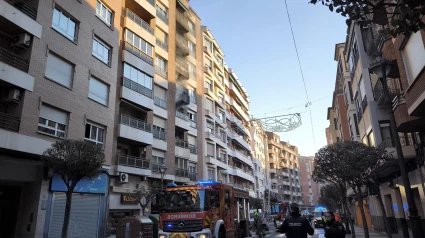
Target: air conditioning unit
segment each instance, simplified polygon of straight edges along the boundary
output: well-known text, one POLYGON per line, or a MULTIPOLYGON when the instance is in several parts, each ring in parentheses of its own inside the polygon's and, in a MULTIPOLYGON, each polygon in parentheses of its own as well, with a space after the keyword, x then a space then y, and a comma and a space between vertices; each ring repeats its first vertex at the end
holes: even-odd
POLYGON ((11 46, 13 47, 24 48, 28 48, 30 46, 31 40, 31 35, 30 35, 26 33, 22 33, 22 34, 17 35, 13 37, 11 46))
POLYGON ((19 103, 19 102, 21 98, 21 91, 18 89, 11 89, 3 91, 1 99, 1 101, 8 103, 12 103, 11 102, 15 103, 19 103))
POLYGON ((119 182, 122 183, 128 183, 128 174, 126 173, 119 173, 119 182))

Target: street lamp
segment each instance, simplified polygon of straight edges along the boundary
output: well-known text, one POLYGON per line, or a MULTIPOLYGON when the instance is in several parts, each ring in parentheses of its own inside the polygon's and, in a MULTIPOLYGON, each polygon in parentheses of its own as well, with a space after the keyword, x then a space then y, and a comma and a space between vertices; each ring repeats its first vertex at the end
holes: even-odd
POLYGON ((161 164, 159 167, 159 171, 161 175, 161 192, 163 189, 163 180, 165 173, 167 169, 167 167, 165 163, 161 164))
POLYGON ((390 127, 398 158, 398 161, 405 189, 412 229, 412 233, 414 238, 424 238, 424 236, 420 219, 417 208, 415 204, 412 191, 407 169, 405 163, 401 145, 397 130, 396 125, 394 114, 391 104, 389 92, 387 82, 387 77, 393 67, 393 63, 378 56, 375 61, 370 65, 369 71, 379 77, 382 83, 385 102, 390 104, 389 112, 390 118, 390 127))

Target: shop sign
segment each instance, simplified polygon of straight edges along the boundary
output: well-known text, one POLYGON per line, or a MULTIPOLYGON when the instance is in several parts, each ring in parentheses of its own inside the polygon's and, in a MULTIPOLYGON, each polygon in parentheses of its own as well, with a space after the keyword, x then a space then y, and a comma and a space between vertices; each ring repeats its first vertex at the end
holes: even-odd
MULTIPOLYGON (((77 184, 74 190, 74 193, 86 193, 105 194, 107 191, 108 179, 108 175, 104 173, 101 173, 96 177, 90 180, 91 179, 85 178, 81 179, 77 184)), ((65 192, 68 190, 65 184, 60 175, 56 174, 52 175, 51 190, 54 191, 65 192)))
POLYGON ((137 204, 139 203, 137 199, 137 198, 134 197, 127 193, 128 194, 121 194, 121 203, 124 204, 137 204))

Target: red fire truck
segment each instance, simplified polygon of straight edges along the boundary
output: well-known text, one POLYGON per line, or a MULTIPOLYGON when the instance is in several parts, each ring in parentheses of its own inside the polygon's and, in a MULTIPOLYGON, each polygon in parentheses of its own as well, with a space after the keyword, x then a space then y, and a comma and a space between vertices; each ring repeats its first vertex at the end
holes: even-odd
POLYGON ((178 186, 174 184, 169 184, 162 199, 162 207, 159 220, 159 238, 221 238, 248 237, 249 209, 249 193, 245 191, 233 187, 216 181, 200 181, 195 185, 178 186))

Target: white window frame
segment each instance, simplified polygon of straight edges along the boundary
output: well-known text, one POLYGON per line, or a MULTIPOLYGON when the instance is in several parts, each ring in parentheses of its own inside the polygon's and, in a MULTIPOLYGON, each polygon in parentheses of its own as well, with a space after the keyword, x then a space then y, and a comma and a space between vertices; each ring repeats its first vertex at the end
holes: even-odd
POLYGON ((61 9, 57 7, 55 7, 53 11, 52 28, 59 32, 61 34, 72 41, 76 42, 77 40, 78 22, 72 17, 61 9), (73 33, 74 35, 73 36, 69 34, 69 30, 72 25, 70 26, 69 22, 70 23, 71 21, 74 25, 73 33), (64 29, 59 25, 61 25, 61 21, 66 21, 66 29, 64 29), (59 21, 56 25, 55 20, 55 14, 59 14, 58 17, 59 17, 59 21))
POLYGON ((193 64, 189 62, 188 63, 188 69, 190 78, 192 78, 196 80, 196 66, 193 64))
POLYGON ((153 57, 154 49, 154 47, 144 39, 143 38, 132 31, 128 29, 125 29, 125 41, 127 42, 141 51, 147 55, 151 57, 153 57), (135 36, 137 36, 140 40, 139 42, 135 42, 135 36), (128 38, 128 34, 130 33, 132 34, 132 38, 130 39, 128 38), (143 49, 142 45, 143 45, 144 42, 145 46, 143 49), (150 52, 148 52, 149 47, 147 46, 150 46, 150 52))
POLYGON ((111 47, 109 46, 97 37, 95 37, 93 38, 92 55, 104 63, 108 65, 112 64, 111 63, 111 47), (106 56, 102 54, 102 55, 96 50, 95 49, 95 43, 97 43, 97 48, 98 50, 100 46, 103 47, 102 50, 103 52, 101 53, 105 53, 104 51, 106 48, 107 52, 107 56, 106 56), (105 58, 106 57, 108 58, 105 58))
POLYGON ((188 21, 189 29, 189 33, 195 37, 196 37, 196 27, 195 23, 190 20, 188 21))
POLYGON ((86 124, 85 133, 86 133, 87 125, 91 126, 90 127, 90 129, 89 138, 86 137, 86 135, 85 136, 85 140, 95 143, 96 145, 100 145, 103 149, 104 147, 104 146, 106 135, 106 127, 98 125, 98 124, 87 122, 86 124), (92 128, 95 127, 96 129, 96 139, 91 139, 92 135, 92 128), (103 130, 103 137, 101 142, 99 139, 99 131, 102 130, 103 130))
POLYGON ((188 39, 188 43, 189 53, 192 57, 196 59, 196 47, 195 43, 194 43, 189 40, 188 39))
POLYGON ((207 173, 208 179, 213 180, 217 179, 214 177, 216 177, 215 174, 215 169, 209 168, 207 168, 207 173), (210 172, 212 172, 212 176, 213 175, 211 179, 210 174, 210 172))
POLYGON ((157 55, 156 54, 155 61, 155 66, 159 67, 159 68, 165 72, 167 72, 167 60, 166 60, 163 58, 157 55))
POLYGON ((99 0, 97 0, 96 9, 96 16, 100 19, 106 24, 109 26, 111 26, 113 21, 113 15, 114 15, 113 11, 108 8, 104 3, 99 0), (109 20, 108 17, 108 12, 109 14, 109 20), (104 17, 103 14, 106 14, 104 17), (98 8, 99 6, 100 8, 100 9, 98 8), (103 11, 104 10, 106 11, 103 11))
POLYGON ((184 158, 179 157, 175 157, 175 160, 177 160, 176 167, 178 169, 184 170, 188 170, 188 164, 189 160, 184 158))
POLYGON ((40 133, 56 137, 61 138, 66 138, 66 133, 67 125, 65 124, 60 123, 50 119, 45 118, 40 116, 39 118, 38 127, 38 128, 40 127, 52 130, 54 131, 54 134, 51 134, 47 132, 41 131, 38 129, 37 129, 39 133, 40 133), (58 129, 59 125, 63 125, 65 127, 64 130, 58 129), (51 122, 55 123, 55 125, 54 127, 50 126, 49 127, 49 122, 51 122), (40 118, 46 121, 43 123, 40 122, 40 118), (62 133, 63 133, 63 136, 57 134, 62 133))

